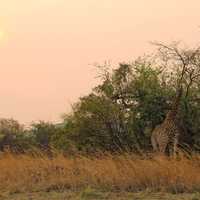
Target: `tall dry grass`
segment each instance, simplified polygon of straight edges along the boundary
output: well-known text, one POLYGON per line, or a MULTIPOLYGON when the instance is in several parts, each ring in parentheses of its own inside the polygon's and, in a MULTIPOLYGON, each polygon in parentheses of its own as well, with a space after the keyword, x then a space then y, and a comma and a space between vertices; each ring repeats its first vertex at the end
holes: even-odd
POLYGON ((192 156, 190 159, 182 157, 177 159, 171 159, 159 156, 151 158, 137 157, 133 155, 107 155, 96 157, 90 157, 79 156, 68 158, 61 155, 58 155, 52 159, 50 159, 45 156, 14 155, 7 153, 0 156, 0 191, 20 192, 35 191, 63 190, 68 189, 75 190, 83 188, 88 186, 104 190, 120 190, 135 191, 144 190, 178 192, 186 191, 187 192, 200 191, 200 160, 198 156, 192 156))

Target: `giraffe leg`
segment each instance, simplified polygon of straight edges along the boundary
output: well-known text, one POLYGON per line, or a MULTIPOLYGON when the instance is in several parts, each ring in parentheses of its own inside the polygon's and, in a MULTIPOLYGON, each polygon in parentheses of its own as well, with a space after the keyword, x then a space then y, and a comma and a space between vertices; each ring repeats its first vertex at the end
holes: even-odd
POLYGON ((156 140, 154 136, 151 137, 151 142, 153 149, 154 152, 157 152, 158 150, 158 145, 156 140))
POLYGON ((165 143, 160 144, 159 149, 159 151, 163 154, 167 153, 166 152, 168 143, 167 142, 163 142, 165 143))
POLYGON ((177 137, 174 138, 173 149, 173 154, 175 158, 177 153, 178 147, 178 141, 177 137))

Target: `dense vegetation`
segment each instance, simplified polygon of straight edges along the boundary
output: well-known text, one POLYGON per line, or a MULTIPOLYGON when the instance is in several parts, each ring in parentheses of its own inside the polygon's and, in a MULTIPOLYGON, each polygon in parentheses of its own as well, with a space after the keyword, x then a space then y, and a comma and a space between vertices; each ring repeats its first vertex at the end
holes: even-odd
POLYGON ((175 44, 166 46, 157 43, 158 49, 156 55, 141 57, 130 63, 121 63, 117 66, 110 66, 106 64, 99 67, 101 83, 95 87, 89 95, 81 97, 79 101, 73 105, 71 113, 64 116, 62 124, 54 124, 42 121, 33 123, 28 129, 13 119, 0 119, 0 150, 3 151, 9 149, 13 151, 22 152, 38 148, 48 152, 52 149, 65 152, 82 151, 88 152, 103 151, 136 151, 151 151, 150 136, 153 128, 163 120, 173 98, 175 94, 179 78, 181 75, 181 70, 185 65, 187 69, 182 80, 184 91, 181 107, 181 120, 187 133, 182 140, 193 149, 197 151, 200 144, 200 83, 198 78, 200 69, 200 56, 199 49, 181 49, 175 44))

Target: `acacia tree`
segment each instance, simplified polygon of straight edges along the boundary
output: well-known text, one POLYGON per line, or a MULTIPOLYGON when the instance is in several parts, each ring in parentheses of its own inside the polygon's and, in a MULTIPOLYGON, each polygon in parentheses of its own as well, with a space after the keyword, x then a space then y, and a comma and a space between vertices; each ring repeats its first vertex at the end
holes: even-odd
POLYGON ((192 48, 181 48, 179 43, 174 43, 170 45, 166 45, 159 43, 154 43, 158 48, 158 57, 161 64, 160 67, 164 70, 169 70, 174 73, 172 77, 173 77, 174 81, 174 87, 176 91, 180 87, 184 89, 184 94, 182 100, 182 116, 187 133, 183 139, 185 143, 195 143, 197 140, 196 136, 198 131, 194 129, 196 129, 199 122, 199 117, 197 117, 199 114, 197 107, 199 108, 199 99, 200 92, 199 94, 200 71, 200 47, 192 48))
POLYGON ((190 90, 192 87, 196 87, 199 82, 200 78, 200 47, 192 48, 181 48, 179 43, 175 42, 177 43, 173 43, 170 45, 165 45, 161 43, 152 43, 158 47, 157 52, 157 61, 159 65, 159 67, 163 70, 167 70, 171 72, 171 76, 175 79, 175 87, 180 87, 180 85, 184 85, 185 89, 185 96, 188 97, 190 90), (175 77, 174 75, 173 73, 175 73, 175 77))

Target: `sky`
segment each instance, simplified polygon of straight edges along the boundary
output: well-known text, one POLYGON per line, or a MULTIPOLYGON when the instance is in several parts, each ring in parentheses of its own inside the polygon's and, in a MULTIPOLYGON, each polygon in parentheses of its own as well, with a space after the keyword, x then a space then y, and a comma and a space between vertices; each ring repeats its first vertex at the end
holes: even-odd
POLYGON ((98 82, 96 78, 97 69, 94 67, 94 63, 103 64, 106 60, 112 63, 133 61, 138 56, 153 51, 153 47, 150 44, 151 41, 160 41, 166 43, 178 40, 184 41, 187 45, 198 45, 200 33, 200 0, 169 0, 165 1, 157 0, 66 0, 0 0, 0 118, 13 118, 23 123, 29 123, 33 121, 42 120, 56 122, 60 120, 62 114, 70 111, 71 104, 77 101, 79 97, 88 94, 91 90, 98 82))

